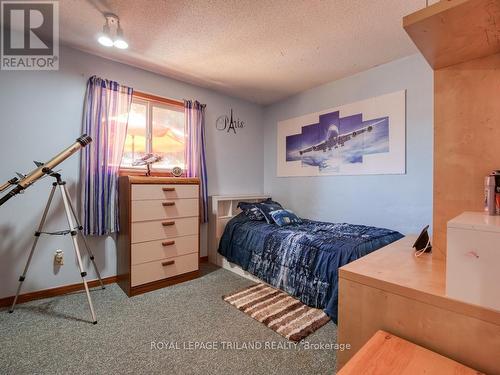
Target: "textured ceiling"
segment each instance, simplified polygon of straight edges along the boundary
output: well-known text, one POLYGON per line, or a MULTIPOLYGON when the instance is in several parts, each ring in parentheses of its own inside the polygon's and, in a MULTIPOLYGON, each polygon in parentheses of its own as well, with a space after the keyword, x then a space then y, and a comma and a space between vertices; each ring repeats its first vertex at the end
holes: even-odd
POLYGON ((426 0, 188 0, 61 0, 60 5, 61 29, 60 35, 63 43, 89 52, 262 104, 268 104, 306 89, 362 71, 374 66, 415 53, 416 49, 401 26, 403 16, 425 6, 426 0), (130 46, 127 51, 108 49, 97 44, 96 36, 104 24, 103 12, 112 12, 118 15, 130 46))

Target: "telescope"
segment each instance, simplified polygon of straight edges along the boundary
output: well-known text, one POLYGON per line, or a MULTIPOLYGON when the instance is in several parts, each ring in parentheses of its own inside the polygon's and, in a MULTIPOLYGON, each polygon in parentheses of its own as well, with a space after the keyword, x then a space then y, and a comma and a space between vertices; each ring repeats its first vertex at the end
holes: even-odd
POLYGON ((53 168, 87 145, 93 140, 84 133, 70 146, 52 158, 52 159, 45 163, 37 162, 35 160, 36 169, 26 175, 18 174, 18 177, 15 177, 9 180, 0 186, 0 192, 4 191, 10 187, 15 185, 15 187, 0 199, 0 206, 16 195, 22 192, 38 180, 46 175, 53 173, 53 168))
POLYGON ((52 183, 52 188, 38 228, 34 234, 34 241, 29 254, 23 273, 19 278, 19 282, 16 294, 12 303, 9 313, 13 313, 24 282, 39 239, 41 235, 71 235, 72 240, 75 251, 77 263, 79 268, 92 317, 92 323, 97 324, 96 315, 93 306, 87 282, 85 278, 87 274, 84 269, 77 237, 80 234, 86 249, 94 268, 102 288, 105 289, 103 282, 96 264, 94 256, 82 232, 83 228, 81 224, 66 188, 66 183, 59 172, 52 169, 75 153, 92 142, 92 138, 84 134, 70 146, 45 163, 35 161, 36 169, 26 175, 18 174, 18 176, 9 180, 0 186, 0 192, 7 190, 10 186, 16 186, 0 199, 0 205, 3 205, 7 200, 20 193, 37 181, 45 176, 53 177, 56 181, 52 183), (65 212, 68 224, 68 229, 54 232, 43 231, 45 223, 56 190, 60 191, 65 212))

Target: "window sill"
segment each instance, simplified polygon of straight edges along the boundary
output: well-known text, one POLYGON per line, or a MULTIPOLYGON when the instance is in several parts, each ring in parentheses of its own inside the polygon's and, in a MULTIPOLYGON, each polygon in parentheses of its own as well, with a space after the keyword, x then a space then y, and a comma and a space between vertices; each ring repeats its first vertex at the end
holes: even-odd
MULTIPOLYGON (((146 170, 128 169, 123 168, 119 170, 119 176, 146 176, 146 170)), ((152 170, 151 172, 151 176, 158 177, 175 177, 172 173, 171 171, 158 171, 152 170)), ((178 177, 186 177, 185 173, 178 177)))

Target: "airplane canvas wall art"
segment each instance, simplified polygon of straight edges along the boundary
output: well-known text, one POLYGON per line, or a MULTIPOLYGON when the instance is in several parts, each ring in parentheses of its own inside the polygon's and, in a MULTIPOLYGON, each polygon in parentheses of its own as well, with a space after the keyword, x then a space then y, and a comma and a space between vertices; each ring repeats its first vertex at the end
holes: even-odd
POLYGON ((406 153, 405 90, 393 93, 283 121, 278 123, 277 138, 278 142, 277 177, 298 176, 345 175, 372 174, 404 174, 406 170, 406 153))

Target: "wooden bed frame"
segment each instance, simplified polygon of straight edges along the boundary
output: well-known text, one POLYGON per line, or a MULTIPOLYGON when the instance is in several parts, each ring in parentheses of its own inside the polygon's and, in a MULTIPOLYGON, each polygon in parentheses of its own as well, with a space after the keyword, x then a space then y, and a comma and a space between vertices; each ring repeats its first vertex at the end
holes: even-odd
POLYGON ((268 195, 252 194, 254 195, 225 195, 211 196, 209 200, 209 219, 208 258, 210 262, 232 272, 255 282, 264 282, 251 274, 245 271, 239 266, 228 261, 217 252, 218 246, 226 225, 230 219, 239 214, 242 211, 236 207, 239 201, 256 202, 262 201, 271 197, 268 195))

